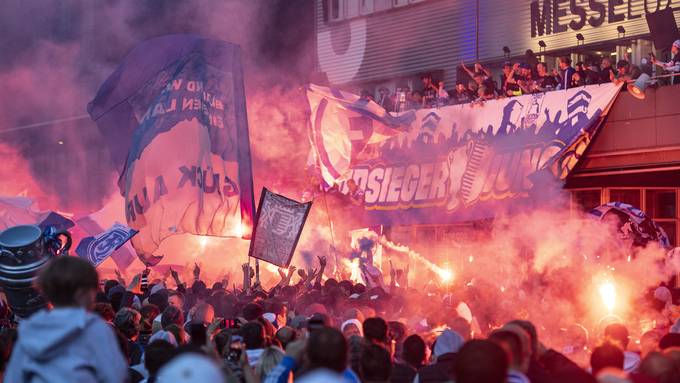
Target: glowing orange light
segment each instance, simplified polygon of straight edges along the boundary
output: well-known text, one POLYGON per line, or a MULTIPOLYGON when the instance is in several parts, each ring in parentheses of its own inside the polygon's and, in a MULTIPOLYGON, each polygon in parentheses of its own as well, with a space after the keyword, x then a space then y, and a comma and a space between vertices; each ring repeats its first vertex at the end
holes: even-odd
POLYGON ((452 271, 448 269, 444 269, 440 268, 435 270, 439 276, 442 281, 442 282, 446 283, 451 282, 454 276, 452 271))
POLYGON ((616 303, 616 289, 613 283, 609 281, 605 281, 599 285, 599 293, 603 303, 607 309, 610 314, 613 310, 616 303))

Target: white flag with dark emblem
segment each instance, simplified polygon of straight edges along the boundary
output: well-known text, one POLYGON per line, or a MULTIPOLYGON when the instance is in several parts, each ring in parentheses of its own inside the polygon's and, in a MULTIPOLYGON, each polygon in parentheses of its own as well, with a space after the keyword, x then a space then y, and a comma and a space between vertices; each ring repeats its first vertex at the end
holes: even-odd
POLYGON ((257 213, 255 227, 250 247, 249 256, 268 262, 281 267, 287 267, 290 263, 312 203, 301 203, 271 192, 265 188, 263 188, 257 213))
POLYGON ((76 251, 78 256, 87 260, 96 267, 134 236, 138 231, 116 222, 113 226, 104 232, 96 236, 85 237, 78 245, 76 251))

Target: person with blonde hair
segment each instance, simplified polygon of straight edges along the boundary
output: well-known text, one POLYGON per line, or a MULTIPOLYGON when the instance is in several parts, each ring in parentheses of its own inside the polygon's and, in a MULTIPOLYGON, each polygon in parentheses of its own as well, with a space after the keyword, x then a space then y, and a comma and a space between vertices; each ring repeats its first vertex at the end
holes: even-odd
POLYGON ((272 346, 265 349, 264 350, 259 360, 255 366, 255 372, 260 381, 264 381, 269 373, 279 364, 284 357, 284 353, 281 349, 277 347, 272 346))

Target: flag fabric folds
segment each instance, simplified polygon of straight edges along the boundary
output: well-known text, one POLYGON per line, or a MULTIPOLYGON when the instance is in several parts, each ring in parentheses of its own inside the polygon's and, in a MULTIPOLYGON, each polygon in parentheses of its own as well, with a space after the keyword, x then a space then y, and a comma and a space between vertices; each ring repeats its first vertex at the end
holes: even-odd
POLYGON ((308 95, 311 112, 310 118, 312 151, 323 179, 330 185, 338 185, 342 193, 361 197, 363 225, 441 224, 488 218, 506 209, 509 213, 541 200, 554 201, 565 179, 575 167, 593 138, 620 90, 621 86, 610 83, 468 104, 425 109, 391 115, 370 102, 364 102, 364 107, 357 106, 358 97, 332 91, 325 88, 311 87, 308 95), (361 120, 362 134, 356 142, 350 139, 357 126, 356 117, 361 120), (397 121, 409 123, 403 128, 397 121))
POLYGON ((194 35, 168 35, 143 42, 130 52, 117 69, 100 88, 95 98, 88 106, 88 111, 109 143, 112 158, 120 171, 119 187, 124 197, 127 225, 140 232, 131 240, 138 253, 152 254, 164 239, 172 235, 185 233, 225 237, 248 237, 252 226, 254 206, 251 162, 240 46, 194 35))
POLYGON ((112 227, 96 236, 87 237, 81 240, 77 247, 76 252, 78 256, 89 261, 92 265, 96 267, 120 248, 138 232, 120 223, 115 223, 112 227))
POLYGON ((323 178, 328 184, 332 184, 345 175, 354 161, 372 155, 366 149, 399 134, 409 126, 415 118, 413 111, 397 116, 393 116, 373 101, 362 99, 357 95, 332 88, 310 85, 307 91, 307 95, 311 111, 311 116, 309 137, 312 144, 314 157, 320 168, 323 178))
POLYGON ((268 262, 281 267, 287 267, 291 260, 310 210, 312 203, 301 203, 271 192, 265 188, 263 188, 257 213, 256 224, 250 246, 249 256, 268 262))

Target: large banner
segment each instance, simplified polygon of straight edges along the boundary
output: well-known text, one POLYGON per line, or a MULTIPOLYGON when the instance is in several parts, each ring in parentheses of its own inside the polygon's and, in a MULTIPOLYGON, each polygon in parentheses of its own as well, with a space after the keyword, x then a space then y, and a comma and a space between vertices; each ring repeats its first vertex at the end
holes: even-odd
POLYGON ((291 260, 310 210, 312 203, 301 203, 271 192, 265 188, 263 188, 257 214, 256 225, 250 247, 249 256, 268 262, 281 267, 287 267, 291 260))
POLYGON ((88 107, 88 111, 110 143, 113 158, 119 166, 121 173, 119 185, 125 198, 127 224, 140 232, 131 241, 138 252, 152 254, 164 239, 171 235, 185 233, 226 237, 250 237, 254 206, 250 154, 240 47, 221 41, 207 39, 192 35, 169 35, 141 43, 127 56, 119 67, 106 81, 88 107))
POLYGON ((363 219, 366 224, 386 224, 443 223, 491 217, 500 205, 508 206, 507 202, 532 195, 540 195, 555 179, 563 181, 581 157, 621 87, 610 83, 485 102, 481 104, 469 104, 417 110, 410 124, 398 134, 377 143, 356 142, 361 148, 348 147, 344 153, 352 153, 348 160, 340 156, 322 158, 318 153, 328 152, 328 143, 337 140, 337 132, 350 131, 348 111, 342 105, 332 108, 340 102, 313 88, 308 91, 311 113, 311 136, 322 134, 325 140, 312 139, 313 150, 325 181, 330 184, 339 183, 341 191, 361 199, 365 213, 363 219), (336 132, 336 138, 325 132, 336 132))

